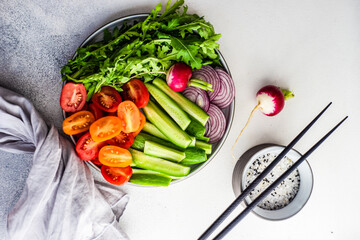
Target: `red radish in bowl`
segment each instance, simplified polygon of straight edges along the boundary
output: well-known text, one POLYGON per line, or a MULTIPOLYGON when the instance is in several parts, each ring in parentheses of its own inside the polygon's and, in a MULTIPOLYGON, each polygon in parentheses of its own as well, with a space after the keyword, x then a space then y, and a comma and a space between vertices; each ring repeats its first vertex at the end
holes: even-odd
POLYGON ((168 85, 172 90, 176 92, 180 92, 184 90, 188 86, 192 86, 206 90, 211 91, 212 91, 212 85, 204 81, 197 79, 190 79, 192 76, 192 71, 191 67, 182 62, 178 62, 171 66, 171 67, 167 73, 166 81, 168 85))
POLYGON ((257 104, 251 112, 246 124, 241 131, 234 144, 232 147, 232 155, 235 160, 233 150, 243 132, 248 125, 255 111, 258 109, 264 114, 268 116, 274 116, 281 112, 285 104, 285 100, 294 96, 292 92, 287 90, 283 90, 273 85, 268 85, 261 88, 256 94, 257 104))

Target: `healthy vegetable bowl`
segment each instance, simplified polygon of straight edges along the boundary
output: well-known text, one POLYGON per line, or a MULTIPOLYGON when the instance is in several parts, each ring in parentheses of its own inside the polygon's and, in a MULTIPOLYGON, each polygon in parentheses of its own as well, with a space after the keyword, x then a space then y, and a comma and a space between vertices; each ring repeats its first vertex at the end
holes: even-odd
POLYGON ((217 40, 219 35, 214 33, 211 25, 198 16, 175 12, 184 2, 178 0, 172 7, 168 5, 163 14, 159 15, 159 6, 150 14, 137 14, 121 18, 105 25, 89 36, 81 45, 71 61, 62 70, 64 85, 60 101, 63 110, 64 120, 63 129, 65 133, 69 134, 76 147, 79 157, 100 172, 108 182, 118 185, 125 183, 136 185, 164 186, 184 180, 195 174, 214 158, 226 139, 233 120, 235 88, 228 66, 218 50, 217 40), (172 31, 165 29, 172 25, 182 27, 181 22, 192 20, 192 29, 187 22, 185 32, 178 31, 171 36, 172 31), (137 45, 137 31, 151 39, 137 45), (152 31, 158 24, 162 24, 162 33, 152 31), (209 30, 199 29, 195 26, 204 26, 209 30), (119 66, 125 61, 126 66, 119 66), (199 49, 194 51, 195 44, 199 49), (89 56, 91 52, 97 56, 89 56))

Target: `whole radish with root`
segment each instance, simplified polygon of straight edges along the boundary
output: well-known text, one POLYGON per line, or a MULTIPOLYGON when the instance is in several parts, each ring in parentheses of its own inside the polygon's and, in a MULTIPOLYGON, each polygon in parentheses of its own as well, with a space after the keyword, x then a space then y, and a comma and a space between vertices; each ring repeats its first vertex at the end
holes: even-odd
POLYGON ((268 85, 261 88, 256 94, 257 104, 251 112, 249 117, 245 125, 238 136, 231 150, 233 158, 236 159, 233 153, 234 148, 243 132, 248 125, 255 111, 259 109, 261 112, 267 116, 274 116, 281 112, 285 104, 285 100, 286 100, 295 96, 291 91, 282 89, 276 86, 272 85, 268 85))

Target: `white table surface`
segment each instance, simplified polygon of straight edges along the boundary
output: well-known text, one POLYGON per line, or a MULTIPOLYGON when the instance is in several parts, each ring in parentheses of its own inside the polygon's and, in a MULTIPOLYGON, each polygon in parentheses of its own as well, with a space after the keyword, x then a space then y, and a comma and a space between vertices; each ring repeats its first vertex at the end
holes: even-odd
MULTIPOLYGON (((349 119, 308 159, 314 174, 314 188, 308 203, 298 214, 284 221, 266 221, 250 213, 225 239, 281 239, 292 240, 315 239, 360 239, 358 200, 360 196, 359 178, 360 160, 358 152, 360 145, 360 108, 357 104, 360 100, 360 1, 351 0, 285 1, 238 1, 188 0, 189 11, 203 16, 214 25, 216 32, 221 33, 220 50, 227 62, 236 85, 236 106, 233 125, 225 143, 216 157, 201 171, 185 181, 163 188, 148 188, 128 186, 121 187, 131 198, 126 210, 120 221, 124 229, 132 239, 160 239, 173 240, 196 239, 234 199, 231 182, 233 169, 236 163, 231 156, 230 149, 256 103, 255 96, 258 89, 267 84, 273 84, 293 90, 296 96, 287 102, 284 109, 279 115, 269 118, 257 111, 238 144, 234 154, 238 157, 249 148, 262 143, 288 144, 327 103, 333 102, 332 106, 295 148, 303 153, 345 116, 349 114, 349 119)), ((14 26, 13 20, 32 30, 28 39, 24 36, 18 38, 17 50, 33 50, 36 60, 33 64, 21 62, 21 56, 3 55, 1 62, 3 76, 0 80, 0 85, 7 85, 30 98, 47 120, 59 127, 61 113, 57 100, 52 94, 59 94, 58 71, 85 37, 102 25, 116 18, 138 12, 149 12, 158 1, 133 0, 111 1, 61 1, 17 1, 1 3, 3 26, 14 26), (44 36, 50 45, 30 47, 38 35, 44 36), (17 78, 24 77, 28 83, 25 87, 20 80, 13 80, 9 73, 15 73, 17 78), (37 77, 43 90, 37 89, 31 74, 37 77), (58 48, 55 54, 48 56, 44 50, 58 48), (15 11, 15 16, 22 16, 23 22, 12 18, 15 11), (23 70, 15 69, 18 63, 23 70), (50 95, 45 88, 53 89, 50 95), (31 73, 35 68, 37 73, 31 73)), ((20 192, 26 176, 26 170, 25 175, 6 187, 2 186, 1 193, 12 191, 11 198, 2 197, 2 206, 11 207, 18 196, 13 192, 20 192)), ((10 162, 21 157, 2 153, 0 157, 6 162, 7 170, 0 166, 0 172, 16 171, 16 167, 10 162)), ((11 38, 6 38, 2 45, 10 46, 11 38)), ((8 175, 2 173, 0 180, 4 183, 8 175)), ((2 48, 5 54, 11 53, 12 49, 2 48)), ((32 54, 25 51, 28 60, 32 54)), ((4 35, 9 30, 3 27, 4 35)), ((26 161, 26 168, 32 166, 26 161)))

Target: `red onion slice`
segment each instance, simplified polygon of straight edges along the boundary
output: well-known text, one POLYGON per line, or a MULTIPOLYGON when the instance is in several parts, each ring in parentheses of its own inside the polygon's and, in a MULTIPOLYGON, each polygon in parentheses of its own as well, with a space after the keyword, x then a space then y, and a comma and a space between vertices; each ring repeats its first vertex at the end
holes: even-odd
POLYGON ((219 92, 214 98, 211 102, 215 104, 220 108, 224 108, 228 106, 232 103, 235 96, 235 87, 234 82, 230 75, 222 69, 220 68, 215 68, 215 70, 218 74, 221 84, 221 88, 219 92))
POLYGON ((206 66, 202 66, 201 69, 196 69, 198 70, 193 71, 193 74, 191 78, 198 79, 205 81, 211 84, 212 84, 213 92, 207 91, 208 94, 211 102, 215 97, 216 97, 221 89, 221 85, 219 77, 217 73, 214 68, 210 67, 212 66, 204 65, 206 66))
POLYGON ((195 102, 198 96, 197 88, 191 87, 187 87, 182 93, 182 95, 189 99, 190 101, 195 102))
POLYGON ((210 117, 208 121, 209 125, 208 124, 208 128, 206 131, 206 136, 210 138, 209 143, 215 143, 219 141, 223 136, 225 132, 226 126, 226 120, 225 116, 221 110, 220 109, 220 108, 213 104, 212 105, 211 103, 209 108, 208 113, 210 117))
POLYGON ((206 112, 208 111, 210 105, 210 101, 208 96, 205 90, 200 89, 195 87, 187 87, 182 93, 183 95, 191 101, 195 103, 199 106, 206 112))

